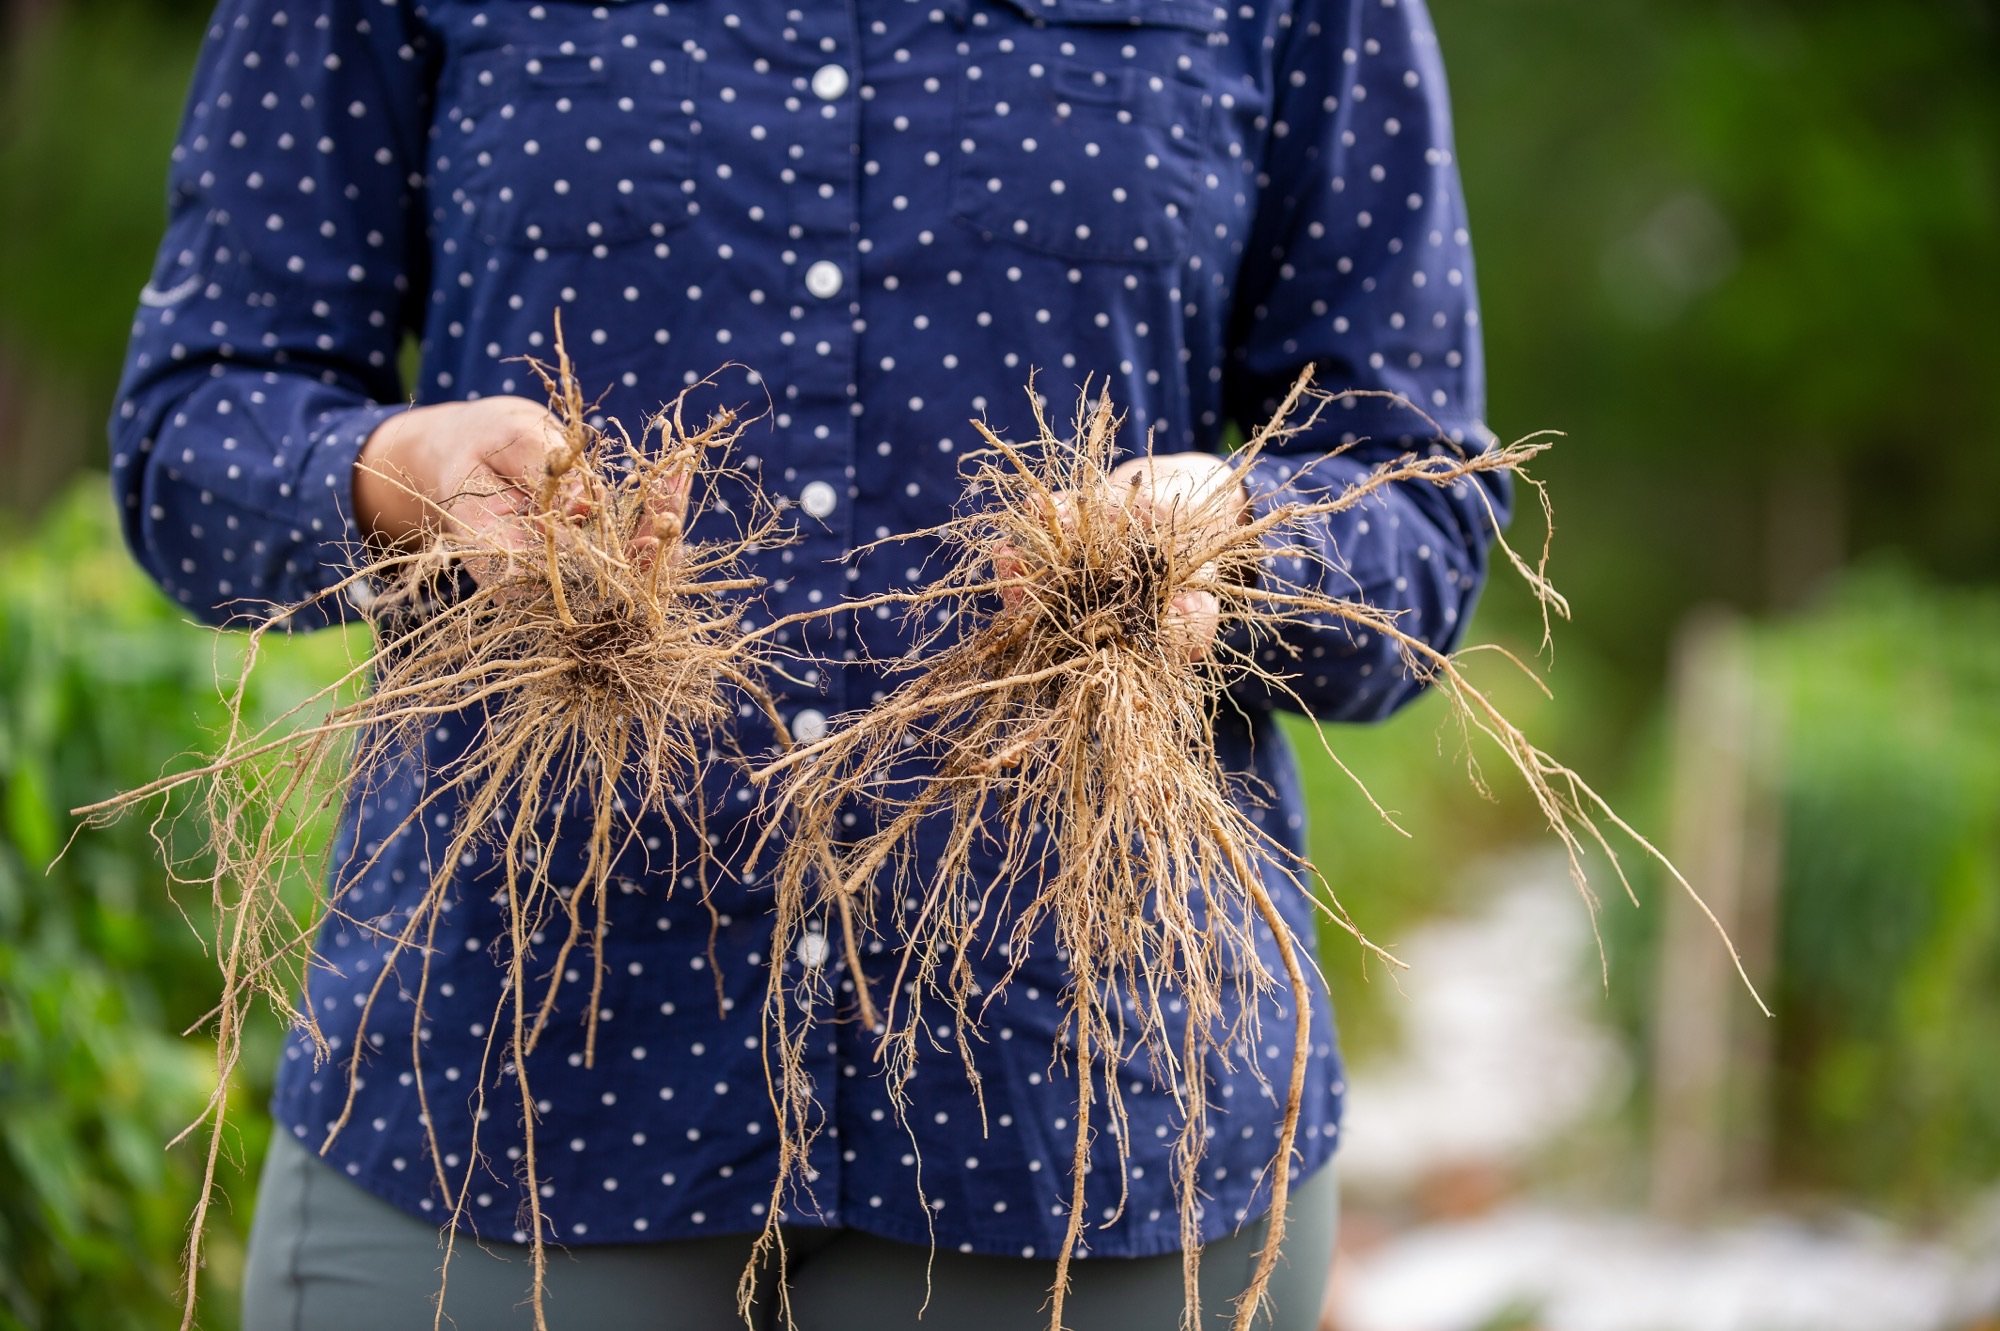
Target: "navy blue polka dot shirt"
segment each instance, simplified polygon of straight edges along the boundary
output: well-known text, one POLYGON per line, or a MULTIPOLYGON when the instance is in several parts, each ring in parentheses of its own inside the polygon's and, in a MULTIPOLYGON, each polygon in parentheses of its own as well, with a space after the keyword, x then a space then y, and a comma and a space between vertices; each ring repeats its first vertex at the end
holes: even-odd
MULTIPOLYGON (((711 403, 769 409, 741 446, 767 489, 794 505, 802 541, 755 557, 768 588, 752 620, 907 586, 926 577, 923 544, 855 548, 948 516, 975 415, 1017 439, 1030 434, 1029 374, 1061 414, 1086 375, 1110 383, 1132 446, 1217 450, 1230 428, 1254 428, 1308 361, 1324 387, 1399 393, 1462 445, 1487 446, 1473 276, 1438 50, 1423 0, 853 0, 788 6, 756 0, 223 0, 208 35, 171 165, 169 228, 139 306, 112 431, 114 479, 131 548, 165 591, 199 617, 222 623, 247 601, 297 602, 341 577, 354 545, 351 472, 370 430, 408 404, 540 391, 516 357, 549 352, 556 309, 587 389, 629 424, 720 365, 711 403), (417 381, 401 382, 398 352, 412 335, 421 347, 417 381)), ((552 1239, 579 1246, 749 1231, 764 1224, 778 1150, 758 1039, 768 966, 845 967, 821 933, 772 959, 769 888, 734 859, 757 815, 741 775, 718 763, 705 790, 717 931, 685 865, 622 864, 606 933, 596 1062, 581 1057, 592 961, 576 959, 555 1018, 534 1054, 539 1178, 552 1239)), ((952 1055, 921 1070, 907 1124, 891 1109, 867 1031, 838 1019, 819 1026, 809 1060, 826 1118, 792 1219, 981 1253, 1053 1256, 1063 1235, 1076 1085, 1052 1060, 1066 971, 1052 951, 1023 964, 979 1033, 986 1120, 952 1055)), ((448 1174, 473 1177, 466 1220, 487 1238, 521 1240, 521 1104, 485 1048, 500 992, 494 867, 476 855, 458 867, 420 1019, 406 957, 370 1017, 353 1112, 326 1159, 380 1198, 433 1220, 448 1213, 420 1119, 419 1074, 448 1174), (477 1161, 467 1157, 480 1081, 487 1083, 477 1161)), ((449 720, 343 815, 334 858, 376 857, 325 932, 306 994, 337 1055, 317 1068, 302 1038, 287 1046, 274 1108, 281 1127, 316 1149, 344 1103, 360 1007, 427 879, 451 809, 390 835, 474 726, 449 720)), ((1448 488, 1410 487, 1286 534, 1324 556, 1283 571, 1387 608, 1438 647, 1454 644, 1482 580, 1502 478, 1448 488)), ((1129 1162, 1099 1133, 1088 1193, 1087 1255, 1148 1255, 1179 1247, 1170 1150, 1179 1124, 1171 1090, 1138 1058, 1121 1070, 1129 1162)), ((1260 1025, 1269 1044, 1208 1068, 1211 1139, 1201 1173, 1204 1239, 1255 1216, 1289 1074, 1290 997, 1277 995, 1260 1025)), ((1300 626, 1269 660, 1323 720, 1380 719, 1418 691, 1392 645, 1333 624, 1300 626)), ((880 695, 878 659, 906 642, 901 616, 872 610, 831 617, 790 642, 818 664, 776 688, 791 729, 805 738, 880 695)), ((1282 502, 1311 458, 1310 485, 1338 484, 1433 433, 1415 411, 1359 396, 1255 464, 1252 503, 1282 502)), ((1300 783, 1267 697, 1247 688, 1222 722, 1224 756, 1273 792, 1257 816, 1284 845, 1304 847, 1300 783)), ((1342 1081, 1330 1011, 1315 993, 1299 1174, 1318 1169, 1335 1149, 1342 1081)), ((748 754, 769 748, 768 724, 747 707, 733 739, 748 754)), ((1311 936, 1312 908, 1291 885, 1281 895, 1294 930, 1311 936)), ((880 941, 862 965, 894 971, 880 941)))

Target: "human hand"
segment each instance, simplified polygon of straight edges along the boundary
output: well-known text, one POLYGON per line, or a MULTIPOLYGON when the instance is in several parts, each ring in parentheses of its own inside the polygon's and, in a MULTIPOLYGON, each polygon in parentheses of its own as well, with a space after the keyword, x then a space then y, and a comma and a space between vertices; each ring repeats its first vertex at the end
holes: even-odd
MULTIPOLYGON (((1226 460, 1211 453, 1191 451, 1135 457, 1119 465, 1111 474, 1107 485, 1120 496, 1135 520, 1150 529, 1170 528, 1200 547, 1244 522, 1250 504, 1247 493, 1226 460)), ((1168 629, 1178 647, 1188 660, 1203 660, 1210 654, 1220 626, 1219 596, 1205 584, 1214 580, 1212 562, 1198 572, 1193 584, 1174 593, 1170 600, 1168 629)))
MULTIPOLYGON (((1209 453, 1188 452, 1134 457, 1116 467, 1103 484, 1102 499, 1123 509, 1136 524, 1148 531, 1171 530, 1196 549, 1241 523, 1248 514, 1248 496, 1226 460, 1209 453)), ((1190 584, 1171 594, 1167 626, 1171 642, 1186 659, 1196 662, 1209 656, 1220 626, 1220 598, 1202 582, 1213 577, 1213 567, 1201 569, 1190 584)), ((1004 544, 993 551, 994 575, 1003 581, 1022 577, 1027 571, 1018 549, 1004 544)), ((1057 495, 1059 519, 1067 529, 1075 526, 1075 502, 1069 494, 1057 495)), ((1001 589, 1003 604, 1012 609, 1025 594, 1018 585, 1001 589)))
MULTIPOLYGON (((354 472, 353 487, 356 515, 369 538, 393 546, 423 531, 443 532, 472 547, 510 552, 525 549, 537 536, 525 518, 548 472, 550 460, 564 447, 561 423, 540 403, 517 396, 494 397, 414 408, 385 420, 364 444, 354 472)), ((665 490, 641 521, 629 548, 634 558, 649 559, 680 530, 688 503, 685 479, 665 490)), ((555 506, 567 516, 584 516, 591 507, 585 476, 575 472, 563 477, 555 506)), ((474 561, 476 578, 488 565, 474 561)))

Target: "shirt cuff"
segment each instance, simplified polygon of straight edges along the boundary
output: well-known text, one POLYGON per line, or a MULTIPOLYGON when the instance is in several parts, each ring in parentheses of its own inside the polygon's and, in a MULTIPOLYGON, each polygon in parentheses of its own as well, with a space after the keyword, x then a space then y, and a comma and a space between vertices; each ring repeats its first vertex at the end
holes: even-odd
MULTIPOLYGON (((1299 467, 1281 458, 1263 457, 1253 461, 1238 476, 1247 497, 1246 520, 1254 524, 1268 518, 1276 509, 1298 497, 1290 485, 1299 467)), ((1268 529, 1261 538, 1267 550, 1252 579, 1250 586, 1268 588, 1303 585, 1308 578, 1307 559, 1298 553, 1303 534, 1282 524, 1268 529)), ((1271 633, 1255 634, 1243 619, 1226 619, 1220 629, 1217 657, 1224 662, 1241 662, 1250 657, 1266 668, 1281 666, 1286 651, 1271 633)))
MULTIPOLYGON (((299 557, 318 566, 298 570, 305 585, 322 590, 339 582, 367 561, 365 536, 354 509, 353 478, 359 455, 374 431, 387 419, 411 408, 408 403, 386 404, 371 403, 362 407, 332 409, 316 418, 312 438, 293 482, 299 557)), ((347 609, 364 609, 369 594, 364 589, 344 606, 326 606, 328 619, 345 618, 347 609)))

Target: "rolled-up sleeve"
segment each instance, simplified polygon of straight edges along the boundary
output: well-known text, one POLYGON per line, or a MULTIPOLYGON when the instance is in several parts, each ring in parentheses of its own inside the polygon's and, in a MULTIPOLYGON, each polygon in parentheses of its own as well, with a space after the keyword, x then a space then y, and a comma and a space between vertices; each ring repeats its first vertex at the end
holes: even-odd
MULTIPOLYGON (((1321 411, 1313 427, 1273 443, 1246 475, 1254 513, 1339 492, 1378 466, 1414 451, 1489 448, 1476 294, 1443 70, 1430 20, 1422 0, 1326 0, 1301 7, 1281 46, 1264 194, 1238 279, 1224 394, 1230 417, 1249 433, 1270 416, 1303 366, 1314 366, 1316 388, 1344 395, 1321 411)), ((1304 517, 1273 531, 1269 580, 1361 602, 1395 616, 1398 628, 1445 652, 1457 643, 1487 571, 1489 544, 1512 503, 1507 477, 1496 472, 1447 485, 1401 481, 1340 514, 1304 517)), ((1421 691, 1423 675, 1394 641, 1337 618, 1304 616, 1271 639, 1255 641, 1238 629, 1233 645, 1285 680, 1280 690, 1248 677, 1243 701, 1266 705, 1302 702, 1322 720, 1372 720, 1386 716, 1421 691)))
MULTIPOLYGON (((170 167, 167 231, 136 315, 119 395, 111 420, 112 476, 127 540, 140 562, 168 593, 201 619, 216 623, 305 600, 346 575, 360 537, 351 509, 352 471, 361 446, 381 419, 402 408, 397 351, 423 304, 421 170, 429 85, 425 44, 406 24, 407 7, 382 0, 224 0, 211 23, 170 167)), ((341 605, 323 604, 297 618, 302 627, 344 616, 341 605)))

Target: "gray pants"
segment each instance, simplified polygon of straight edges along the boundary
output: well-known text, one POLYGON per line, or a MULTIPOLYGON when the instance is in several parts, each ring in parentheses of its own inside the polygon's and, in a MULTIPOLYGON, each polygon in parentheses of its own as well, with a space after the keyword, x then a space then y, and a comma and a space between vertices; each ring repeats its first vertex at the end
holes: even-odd
MULTIPOLYGON (((243 1331, 430 1331, 442 1253, 437 1228, 373 1197, 282 1132, 274 1135, 253 1224, 244 1294, 243 1331)), ((788 1230, 790 1311, 799 1331, 1044 1331, 1054 1262, 931 1251, 845 1229, 788 1230)), ((740 1235, 649 1244, 550 1249, 545 1305, 551 1331, 738 1331, 736 1286, 753 1238, 740 1235)), ((1100 1258, 1076 1261, 1064 1321, 1071 1331, 1178 1331, 1183 1305, 1180 1257, 1100 1258)), ((1317 1324, 1333 1251, 1338 1202, 1334 1171, 1328 1167, 1293 1192, 1284 1256, 1272 1280, 1269 1331, 1311 1331, 1317 1324)), ((512 1331, 533 1326, 527 1300, 531 1279, 526 1246, 460 1243, 453 1254, 446 1296, 446 1324, 462 1331, 512 1331)), ((1227 1328, 1232 1298, 1245 1287, 1267 1224, 1262 1220, 1205 1248, 1200 1273, 1204 1328, 1227 1328)), ((757 1302, 758 1331, 779 1325, 773 1290, 757 1302)))

